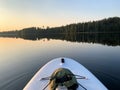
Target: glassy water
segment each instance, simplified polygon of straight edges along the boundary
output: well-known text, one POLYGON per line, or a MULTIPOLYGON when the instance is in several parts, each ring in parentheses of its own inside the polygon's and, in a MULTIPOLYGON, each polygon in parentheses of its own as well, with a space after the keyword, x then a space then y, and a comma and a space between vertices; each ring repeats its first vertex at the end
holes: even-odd
POLYGON ((58 39, 57 37, 55 38, 40 38, 33 40, 26 40, 18 38, 0 38, 0 90, 22 90, 24 87, 37 71, 46 63, 51 60, 55 58, 62 57, 68 57, 74 59, 83 65, 87 68, 110 90, 120 90, 119 81, 120 83, 120 45, 119 34, 117 38, 113 38, 115 36, 113 36, 111 41, 107 41, 105 40, 109 38, 103 39, 99 38, 97 35, 97 41, 95 37, 91 36, 89 36, 89 38, 84 36, 84 40, 83 41, 83 37, 79 36, 72 38, 65 39, 65 38, 58 39), (81 38, 81 40, 77 40, 77 38, 81 38), (91 40, 90 37, 91 37, 93 38, 91 40))

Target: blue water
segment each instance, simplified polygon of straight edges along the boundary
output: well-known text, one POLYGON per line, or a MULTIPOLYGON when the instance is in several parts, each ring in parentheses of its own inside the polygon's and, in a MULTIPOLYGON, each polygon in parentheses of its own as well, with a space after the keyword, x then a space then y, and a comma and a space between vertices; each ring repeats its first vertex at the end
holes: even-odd
POLYGON ((115 46, 108 46, 106 45, 88 42, 72 42, 64 40, 49 39, 43 38, 44 39, 34 41, 30 40, 26 40, 18 38, 0 38, 0 90, 22 90, 24 87, 32 77, 44 64, 53 59, 59 57, 68 57, 74 59, 83 65, 91 71, 109 90, 120 90, 120 84, 119 86, 120 78, 120 47, 119 45, 115 46))

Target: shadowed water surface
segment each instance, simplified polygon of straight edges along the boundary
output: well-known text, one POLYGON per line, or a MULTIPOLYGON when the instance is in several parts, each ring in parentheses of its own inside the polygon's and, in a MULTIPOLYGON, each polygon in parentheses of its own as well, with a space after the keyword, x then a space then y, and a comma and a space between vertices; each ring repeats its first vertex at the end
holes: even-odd
POLYGON ((53 59, 59 57, 68 57, 74 59, 85 66, 87 68, 96 76, 100 79, 103 84, 110 90, 119 90, 120 88, 119 84, 120 80, 120 64, 120 53, 119 38, 119 34, 118 36, 113 38, 108 41, 106 41, 108 39, 103 37, 99 38, 101 36, 95 36, 98 38, 95 38, 95 37, 91 35, 87 37, 75 36, 76 37, 66 39, 62 37, 62 39, 55 37, 57 38, 48 38, 34 39, 37 41, 30 40, 26 40, 18 38, 0 38, 0 86, 0 90, 22 90, 24 87, 32 77, 44 64, 53 59), (77 40, 78 37, 83 39, 81 39, 77 40))

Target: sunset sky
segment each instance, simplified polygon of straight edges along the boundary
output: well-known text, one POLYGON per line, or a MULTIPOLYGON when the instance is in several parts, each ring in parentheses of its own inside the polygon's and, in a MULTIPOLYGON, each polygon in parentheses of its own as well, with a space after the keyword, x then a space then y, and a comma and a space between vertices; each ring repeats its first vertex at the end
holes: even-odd
POLYGON ((104 18, 113 17, 115 16, 120 17, 120 0, 0 0, 0 31, 16 30, 17 28, 17 30, 28 27, 37 27, 48 26, 52 27, 64 25, 72 23, 75 23, 88 21, 99 20, 104 18))

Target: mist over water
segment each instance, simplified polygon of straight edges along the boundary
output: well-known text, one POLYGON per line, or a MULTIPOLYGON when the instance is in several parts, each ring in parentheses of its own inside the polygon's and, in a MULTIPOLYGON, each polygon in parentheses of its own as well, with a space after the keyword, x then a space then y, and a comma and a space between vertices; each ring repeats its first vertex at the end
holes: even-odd
POLYGON ((92 35, 87 36, 84 34, 85 35, 80 35, 72 37, 67 38, 67 36, 62 37, 54 36, 54 38, 50 36, 45 38, 46 37, 38 37, 34 40, 27 37, 28 38, 9 38, 5 38, 1 37, 0 40, 0 83, 0 90, 22 90, 24 87, 37 71, 45 64, 49 61, 55 58, 62 57, 66 57, 74 59, 83 65, 91 71, 109 90, 119 90, 120 88, 119 84, 120 80, 120 69, 119 71, 120 65, 120 39, 120 35, 118 34, 114 35, 110 34, 108 36, 106 35, 101 34, 97 35, 92 35))

